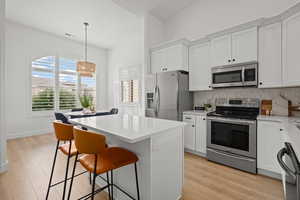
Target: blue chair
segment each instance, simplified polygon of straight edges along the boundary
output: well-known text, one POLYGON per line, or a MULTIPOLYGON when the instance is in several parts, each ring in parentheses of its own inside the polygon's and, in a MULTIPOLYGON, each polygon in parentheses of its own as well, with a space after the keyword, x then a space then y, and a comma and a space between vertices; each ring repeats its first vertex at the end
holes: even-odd
POLYGON ((116 108, 112 108, 110 112, 112 114, 118 114, 118 109, 116 108))
POLYGON ((75 108, 71 109, 71 112, 76 112, 83 111, 83 108, 75 108))
POLYGON ((67 124, 71 124, 68 119, 63 113, 59 112, 55 112, 55 116, 56 120, 58 120, 62 122, 63 123, 67 124))

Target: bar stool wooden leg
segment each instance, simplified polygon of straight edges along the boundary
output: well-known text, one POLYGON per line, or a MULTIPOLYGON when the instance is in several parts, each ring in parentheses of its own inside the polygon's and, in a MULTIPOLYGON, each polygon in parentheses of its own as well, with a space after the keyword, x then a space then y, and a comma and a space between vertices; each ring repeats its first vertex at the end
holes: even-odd
POLYGON ((58 139, 57 143, 55 153, 53 162, 51 172, 50 178, 49 182, 46 196, 46 200, 48 199, 50 189, 53 176, 55 166, 56 162, 56 159, 58 151, 60 141, 58 139))
POLYGON ((77 151, 77 154, 76 154, 73 168, 71 180, 69 188, 68 198, 67 199, 69 200, 71 195, 72 186, 74 178, 76 167, 76 165, 79 153, 77 151))
POLYGON ((108 186, 109 200, 111 200, 111 195, 110 186, 111 188, 110 184, 109 175, 107 171, 106 174, 107 182, 109 186, 108 186))
POLYGON ((136 182, 137 194, 138 200, 140 200, 139 184, 138 181, 137 167, 136 162, 134 163, 135 171, 136 182))
POLYGON ((93 182, 92 189, 92 193, 91 200, 94 200, 95 184, 96 178, 97 176, 97 172, 96 174, 97 170, 96 172, 97 164, 97 156, 98 158, 97 154, 95 154, 95 158, 94 173, 93 182))
POLYGON ((62 200, 66 199, 65 198, 65 194, 67 183, 68 175, 69 163, 71 155, 71 150, 72 142, 70 139, 69 144, 70 142, 69 147, 69 152, 67 160, 66 170, 65 177, 64 185, 63 194, 62 200))

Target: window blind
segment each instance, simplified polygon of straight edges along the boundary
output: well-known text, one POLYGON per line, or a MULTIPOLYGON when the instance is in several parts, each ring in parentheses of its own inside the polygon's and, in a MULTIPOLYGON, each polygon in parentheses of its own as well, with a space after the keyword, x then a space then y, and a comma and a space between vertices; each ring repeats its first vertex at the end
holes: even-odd
POLYGON ((43 57, 32 62, 32 111, 41 111, 54 110, 54 81, 55 57, 51 56, 47 56, 49 57, 43 57))
POLYGON ((121 81, 121 91, 122 103, 138 103, 139 97, 139 89, 138 80, 130 80, 126 81, 121 81))
POLYGON ((77 82, 78 82, 76 68, 76 62, 72 60, 64 58, 59 58, 59 110, 65 110, 75 108, 77 107, 78 103, 77 82))

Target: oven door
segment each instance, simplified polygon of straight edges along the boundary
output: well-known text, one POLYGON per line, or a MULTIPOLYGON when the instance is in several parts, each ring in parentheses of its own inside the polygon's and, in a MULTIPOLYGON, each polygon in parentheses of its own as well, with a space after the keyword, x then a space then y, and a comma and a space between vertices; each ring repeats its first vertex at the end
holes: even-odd
POLYGON ((245 156, 253 158, 256 158, 256 126, 257 128, 256 120, 244 120, 223 118, 213 117, 209 117, 207 121, 208 125, 207 130, 207 144, 208 148, 225 151, 226 152, 245 156))
POLYGON ((231 67, 225 66, 227 67, 216 67, 212 69, 212 87, 214 88, 223 87, 242 86, 243 86, 243 68, 240 66, 231 67))

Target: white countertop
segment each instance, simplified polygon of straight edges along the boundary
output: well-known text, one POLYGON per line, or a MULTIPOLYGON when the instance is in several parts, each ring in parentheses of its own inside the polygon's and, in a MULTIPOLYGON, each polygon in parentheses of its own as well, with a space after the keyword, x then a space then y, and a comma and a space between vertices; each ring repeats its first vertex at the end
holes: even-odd
POLYGON ((256 119, 266 121, 273 121, 282 123, 282 127, 284 132, 283 137, 283 141, 291 143, 298 157, 299 160, 300 158, 300 129, 296 126, 299 125, 300 127, 300 118, 298 117, 277 116, 265 116, 261 115, 256 119))
POLYGON ((208 114, 206 113, 210 113, 208 111, 194 110, 190 110, 188 111, 184 111, 183 114, 194 115, 206 116, 208 114))
POLYGON ((183 122, 175 121, 144 117, 145 116, 129 115, 108 115, 104 116, 100 116, 84 118, 73 119, 69 120, 72 124, 80 125, 88 128, 96 132, 107 134, 111 134, 111 135, 119 137, 119 139, 129 143, 135 143, 151 137, 153 135, 167 130, 184 126, 186 124, 183 122))

